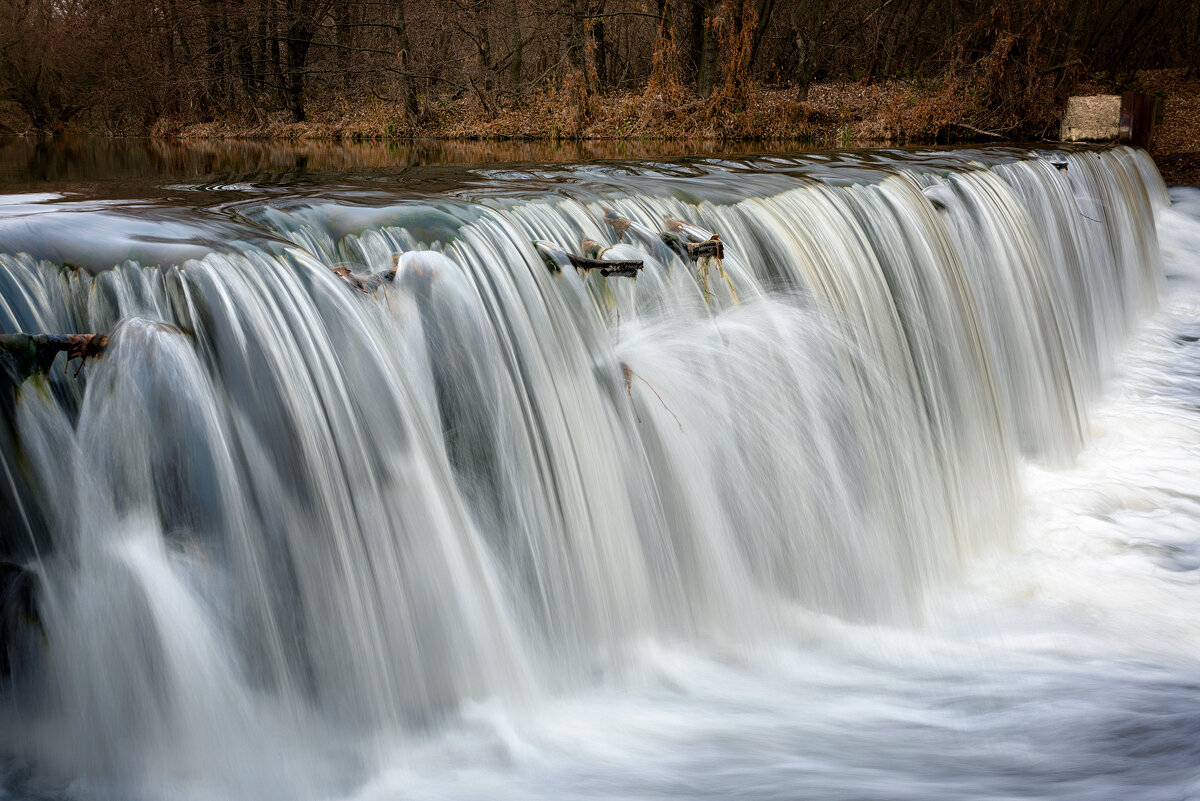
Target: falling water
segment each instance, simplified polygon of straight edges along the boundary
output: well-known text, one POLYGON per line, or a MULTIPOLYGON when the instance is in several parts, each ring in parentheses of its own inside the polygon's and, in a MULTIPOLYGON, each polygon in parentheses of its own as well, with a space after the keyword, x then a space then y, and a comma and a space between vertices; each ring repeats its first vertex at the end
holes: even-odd
MULTIPOLYGON (((885 686, 873 649, 911 666, 946 650, 944 596, 987 564, 1011 565, 1021 541, 1028 475, 1074 470, 1122 346, 1158 303, 1164 266, 1155 224, 1170 202, 1154 167, 1140 150, 896 154, 485 173, 458 189, 390 197, 376 189, 251 199, 202 214, 174 207, 146 220, 120 205, 13 196, 0 215, 0 332, 111 333, 104 358, 31 376, 4 398, 1 560, 9 565, 5 676, 0 680, 0 745, 17 795, 223 798, 521 796, 521 776, 564 795, 745 795, 757 797, 981 797, 1015 791, 1000 767, 937 781, 863 763, 878 742, 846 740, 830 696, 853 706, 854 686, 885 686), (802 745, 788 714, 732 728, 726 748, 713 719, 763 714, 744 686, 805 702, 814 739, 843 743, 842 784, 809 783, 825 750, 802 745), (671 720, 697 733, 696 762, 735 765, 787 742, 787 757, 746 771, 735 786, 694 784, 702 769, 656 752, 671 720), (604 258, 642 260, 637 279, 546 266, 545 249, 578 252, 583 238, 611 246, 604 258), (726 257, 692 263, 663 241, 664 220, 683 220, 683 237, 721 236, 726 257), (545 746, 574 715, 605 722, 569 754, 545 746), (639 697, 629 716, 661 714, 624 738, 610 716, 639 697), (703 700, 664 702, 664 686, 703 700), (632 221, 621 237, 604 217, 632 221), (836 667, 796 667, 821 655, 836 667)), ((947 705, 963 673, 978 675, 962 703, 989 703, 998 681, 971 653, 943 675, 947 705)), ((962 736, 1013 738, 1011 717, 962 736)), ((922 748, 891 720, 895 753, 922 748)), ((923 720, 913 706, 912 727, 970 725, 923 720)))

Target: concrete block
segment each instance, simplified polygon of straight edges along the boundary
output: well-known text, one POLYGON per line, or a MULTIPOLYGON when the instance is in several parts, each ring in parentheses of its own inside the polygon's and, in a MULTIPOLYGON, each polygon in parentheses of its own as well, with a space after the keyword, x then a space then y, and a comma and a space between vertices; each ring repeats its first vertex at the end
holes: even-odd
POLYGON ((1078 96, 1069 98, 1066 111, 1062 122, 1061 139, 1066 142, 1089 141, 1116 141, 1122 138, 1122 110, 1121 95, 1096 95, 1094 96, 1078 96))

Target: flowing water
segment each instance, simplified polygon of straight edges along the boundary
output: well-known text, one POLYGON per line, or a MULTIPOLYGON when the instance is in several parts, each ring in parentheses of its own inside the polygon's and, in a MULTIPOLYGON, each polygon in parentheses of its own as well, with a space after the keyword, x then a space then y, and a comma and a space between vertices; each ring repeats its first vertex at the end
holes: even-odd
POLYGON ((745 798, 750 799, 1200 799, 1200 190, 1167 190, 1144 153, 1119 149, 1059 151, 1005 149, 433 166, 228 169, 211 155, 122 170, 122 178, 10 169, 11 194, 0 196, 0 332, 111 334, 104 357, 1 383, 0 476, 0 798, 75 799, 745 798), (603 258, 642 260, 637 279, 574 270, 564 258, 586 237, 609 247, 603 258), (679 241, 716 234, 725 258, 682 259, 679 241))

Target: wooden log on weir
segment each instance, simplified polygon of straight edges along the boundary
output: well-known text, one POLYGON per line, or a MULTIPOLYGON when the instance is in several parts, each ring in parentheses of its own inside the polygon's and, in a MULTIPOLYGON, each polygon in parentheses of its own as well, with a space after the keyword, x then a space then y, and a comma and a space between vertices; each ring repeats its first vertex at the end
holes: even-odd
POLYGON ((586 271, 596 269, 603 277, 616 276, 635 276, 643 269, 644 263, 640 260, 618 260, 592 259, 581 257, 568 253, 567 257, 576 269, 586 271))
POLYGON ((714 258, 720 260, 724 260, 723 242, 719 239, 719 235, 715 234, 711 239, 703 242, 695 243, 689 242, 685 244, 685 248, 688 254, 689 259, 694 262, 704 258, 714 258))
POLYGON ((60 351, 66 353, 68 362, 79 358, 81 368, 84 360, 101 356, 109 345, 109 336, 104 334, 80 334, 60 335, 16 333, 12 334, 0 334, 0 367, 13 383, 20 383, 35 372, 47 372, 60 351))
POLYGON ((665 218, 665 223, 668 231, 682 239, 689 259, 693 261, 698 261, 703 258, 715 258, 719 260, 724 260, 723 244, 718 233, 714 233, 707 237, 703 236, 706 232, 698 227, 674 218, 665 218))
MULTIPOLYGON (((701 237, 699 228, 672 218, 666 218, 667 231, 658 233, 657 237, 671 250, 685 259, 694 263, 706 258, 724 259, 723 243, 718 234, 713 234, 709 237, 701 237)), ((619 215, 611 209, 606 209, 603 219, 613 230, 619 241, 627 232, 639 229, 634 222, 619 215)), ((643 238, 649 238, 644 231, 643 238)))
MULTIPOLYGON (((558 272, 564 262, 581 271, 597 270, 602 277, 619 276, 635 276, 643 269, 644 263, 640 260, 619 260, 580 256, 566 251, 548 242, 536 242, 535 244, 550 272, 558 272)), ((584 251, 599 255, 604 249, 597 243, 591 240, 584 240, 582 244, 584 251)))

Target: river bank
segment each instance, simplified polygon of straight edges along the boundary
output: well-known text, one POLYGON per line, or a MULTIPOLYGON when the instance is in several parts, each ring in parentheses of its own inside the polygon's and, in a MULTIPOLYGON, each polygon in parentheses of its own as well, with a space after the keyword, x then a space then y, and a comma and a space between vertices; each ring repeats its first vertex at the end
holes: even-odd
MULTIPOLYGON (((617 93, 591 99, 582 114, 552 90, 530 95, 507 107, 487 111, 470 95, 435 103, 416 124, 402 117, 394 104, 375 101, 354 105, 340 99, 314 104, 308 120, 294 123, 283 114, 189 124, 160 121, 153 133, 185 140, 211 139, 368 141, 416 138, 455 141, 530 141, 635 142, 656 141, 785 144, 832 148, 1012 141, 1001 132, 986 130, 970 124, 964 98, 951 88, 923 86, 896 80, 871 84, 845 81, 815 84, 802 103, 791 89, 756 89, 735 104, 726 99, 707 101, 676 90, 617 93)), ((1165 98, 1165 115, 1150 152, 1168 184, 1200 184, 1200 80, 1177 70, 1140 71, 1130 85, 1165 98)), ((1042 109, 1030 113, 1045 120, 1040 138, 1050 141, 1057 136, 1057 110, 1042 109)), ((1109 93, 1123 88, 1092 81, 1080 85, 1075 94, 1109 93)))
POLYGON ((1159 70, 1139 73, 1138 77, 1144 91, 1164 97, 1164 117, 1155 134, 1151 149, 1151 154, 1167 185, 1200 185, 1200 79, 1187 77, 1182 70, 1159 70))
MULTIPOLYGON (((799 102, 791 89, 758 89, 741 98, 740 107, 689 97, 677 89, 659 93, 627 92, 592 98, 582 115, 549 88, 489 113, 470 95, 430 103, 416 123, 407 120, 396 104, 378 100, 314 99, 306 122, 294 122, 283 112, 197 122, 161 118, 146 131, 80 129, 78 133, 148 134, 157 141, 190 145, 243 142, 303 151, 322 161, 346 159, 317 153, 347 142, 379 144, 368 160, 377 166, 396 157, 396 144, 417 161, 545 161, 684 157, 719 152, 728 154, 815 149, 963 143, 998 144, 1016 141, 957 120, 966 118, 952 95, 898 81, 876 83, 832 82, 814 85, 805 101, 799 102)), ((1181 69, 1140 72, 1130 86, 1165 98, 1165 115, 1150 152, 1168 185, 1200 184, 1200 80, 1187 77, 1181 69)), ((1076 94, 1107 93, 1123 88, 1092 81, 1078 86, 1076 94)), ((1034 141, 1053 141, 1057 110, 1041 112, 1051 121, 1034 141)))

